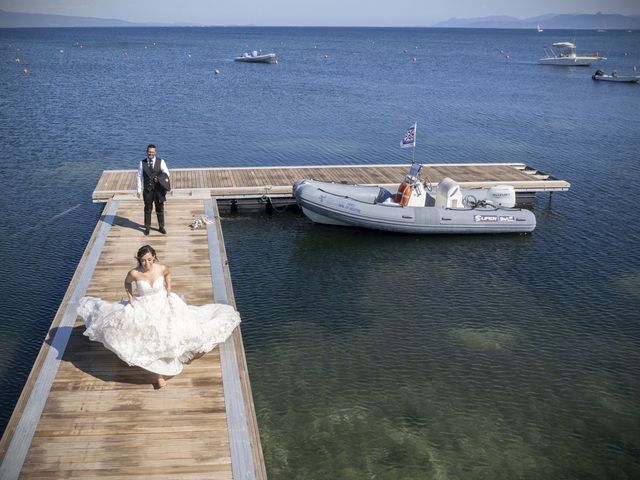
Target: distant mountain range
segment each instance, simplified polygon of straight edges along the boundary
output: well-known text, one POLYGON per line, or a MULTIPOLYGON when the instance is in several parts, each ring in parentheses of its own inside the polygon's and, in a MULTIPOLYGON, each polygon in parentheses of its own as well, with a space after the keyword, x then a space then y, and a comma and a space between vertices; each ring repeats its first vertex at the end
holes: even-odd
POLYGON ((34 28, 57 27, 121 27, 144 26, 183 26, 186 24, 138 23, 115 19, 110 19, 57 15, 11 12, 0 10, 0 28, 34 28))
POLYGON ((434 27, 459 28, 506 28, 519 29, 536 28, 538 24, 544 29, 574 29, 635 30, 640 29, 640 15, 628 16, 616 14, 606 14, 599 12, 595 14, 549 14, 523 19, 507 16, 494 16, 464 19, 454 18, 438 23, 434 27))
MULTIPOLYGON (((453 18, 433 25, 433 27, 452 28, 507 28, 522 29, 535 28, 538 24, 545 29, 571 29, 640 30, 640 15, 628 16, 616 14, 606 14, 599 12, 595 14, 549 14, 523 19, 507 16, 495 16, 472 18, 453 18)), ((0 10, 0 28, 32 28, 55 27, 122 27, 145 26, 200 26, 195 24, 181 23, 137 23, 116 19, 112 19, 12 12, 0 10)))

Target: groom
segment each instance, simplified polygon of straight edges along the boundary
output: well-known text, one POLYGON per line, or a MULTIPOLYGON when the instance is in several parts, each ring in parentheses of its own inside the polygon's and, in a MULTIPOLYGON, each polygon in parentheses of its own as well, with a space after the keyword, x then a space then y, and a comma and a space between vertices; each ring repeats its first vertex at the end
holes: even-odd
POLYGON ((164 161, 156 156, 156 145, 150 144, 147 148, 147 157, 140 161, 137 173, 137 199, 142 195, 144 202, 144 219, 145 229, 144 234, 148 235, 150 230, 152 210, 155 204, 156 213, 160 233, 165 234, 167 233, 164 227, 164 206, 166 190, 160 184, 158 180, 158 176, 162 171, 169 176, 169 171, 164 161))

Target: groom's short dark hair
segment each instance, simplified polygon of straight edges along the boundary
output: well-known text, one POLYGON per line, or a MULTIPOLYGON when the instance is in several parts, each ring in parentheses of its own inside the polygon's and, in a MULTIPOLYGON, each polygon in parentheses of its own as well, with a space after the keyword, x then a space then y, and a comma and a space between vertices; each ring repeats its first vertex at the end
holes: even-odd
POLYGON ((152 144, 149 144, 147 147, 147 152, 148 150, 148 149, 152 148, 157 149, 156 145, 152 144))

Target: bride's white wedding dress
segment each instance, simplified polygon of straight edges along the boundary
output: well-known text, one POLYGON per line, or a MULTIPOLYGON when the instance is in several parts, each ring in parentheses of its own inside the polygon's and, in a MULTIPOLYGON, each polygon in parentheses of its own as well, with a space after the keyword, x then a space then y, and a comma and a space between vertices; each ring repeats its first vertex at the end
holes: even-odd
POLYGON ((101 342, 125 362, 162 375, 176 375, 182 371, 183 365, 199 353, 205 353, 213 349, 215 345, 225 341, 240 322, 239 314, 230 305, 212 304, 201 306, 187 305, 175 292, 168 295, 164 285, 164 277, 161 276, 152 284, 144 280, 136 280, 136 297, 133 307, 126 302, 109 302, 93 297, 83 297, 79 302, 78 313, 83 319, 86 325, 85 335, 93 341, 101 342))

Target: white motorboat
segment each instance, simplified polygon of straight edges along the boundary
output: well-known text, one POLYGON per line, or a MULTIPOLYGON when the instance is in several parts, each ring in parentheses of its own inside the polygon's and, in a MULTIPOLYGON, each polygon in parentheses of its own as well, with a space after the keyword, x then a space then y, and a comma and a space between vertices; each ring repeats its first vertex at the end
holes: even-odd
POLYGON ((261 63, 277 63, 276 54, 274 53, 261 54, 256 51, 250 53, 246 52, 239 56, 234 58, 234 61, 238 62, 261 63))
POLYGON ((423 183, 419 177, 421 164, 413 164, 409 173, 394 193, 381 186, 354 185, 308 180, 298 180, 293 187, 294 197, 305 215, 315 223, 359 227, 413 234, 455 234, 532 232, 536 227, 535 215, 529 210, 515 208, 515 189, 508 185, 497 185, 487 189, 462 189, 457 182, 449 178, 443 178, 434 189, 428 180, 423 183))
POLYGON ((570 42, 557 42, 552 45, 552 47, 545 47, 545 52, 547 56, 538 60, 538 64, 565 66, 588 66, 595 62, 607 59, 594 53, 592 56, 576 55, 576 45, 570 42), (553 47, 554 47, 560 51, 555 51, 553 47))
POLYGON ((540 25, 539 23, 537 26, 537 30, 539 33, 543 32, 543 30, 540 25))
POLYGON ((617 72, 613 72, 609 75, 605 74, 602 70, 597 70, 592 76, 593 80, 614 82, 627 83, 636 83, 640 82, 640 76, 626 76, 617 74, 617 72))

